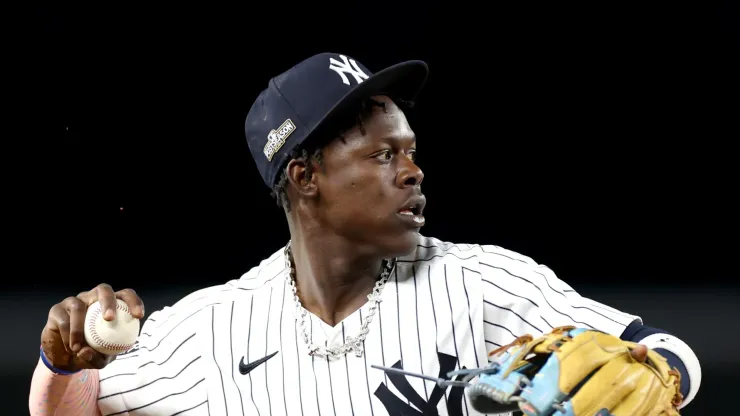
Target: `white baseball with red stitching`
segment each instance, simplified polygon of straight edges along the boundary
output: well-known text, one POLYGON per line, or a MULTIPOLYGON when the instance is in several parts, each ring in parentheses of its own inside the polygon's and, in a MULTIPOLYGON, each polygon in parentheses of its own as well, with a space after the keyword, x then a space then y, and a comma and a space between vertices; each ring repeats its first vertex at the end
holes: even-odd
POLYGON ((139 319, 135 318, 131 315, 128 307, 124 301, 117 299, 116 315, 114 320, 106 321, 103 316, 100 303, 96 302, 88 307, 85 320, 84 331, 85 340, 90 347, 103 354, 110 355, 116 355, 126 351, 133 346, 139 334, 140 324, 139 319))

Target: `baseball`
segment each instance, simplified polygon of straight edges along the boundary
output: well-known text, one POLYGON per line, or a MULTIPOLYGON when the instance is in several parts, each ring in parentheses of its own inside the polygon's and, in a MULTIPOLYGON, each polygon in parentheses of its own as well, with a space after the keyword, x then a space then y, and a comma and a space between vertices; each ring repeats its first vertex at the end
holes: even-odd
POLYGON ((133 317, 130 312, 128 307, 124 301, 117 299, 116 315, 114 319, 110 321, 106 321, 103 316, 100 303, 97 301, 88 307, 86 314, 84 329, 85 340, 90 347, 103 354, 110 355, 117 355, 131 348, 134 344, 139 334, 140 324, 139 319, 133 317))

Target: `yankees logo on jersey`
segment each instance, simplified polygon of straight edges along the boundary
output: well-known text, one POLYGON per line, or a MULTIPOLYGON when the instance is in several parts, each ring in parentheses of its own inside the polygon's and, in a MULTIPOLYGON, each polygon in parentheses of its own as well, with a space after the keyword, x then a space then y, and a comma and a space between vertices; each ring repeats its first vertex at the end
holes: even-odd
MULTIPOLYGON (((371 365, 398 368, 439 378, 451 370, 486 366, 488 352, 525 334, 538 335, 562 325, 596 328, 619 336, 627 325, 639 318, 616 310, 579 295, 550 270, 527 257, 496 246, 445 243, 433 238, 420 237, 416 252, 399 260, 385 287, 380 304, 363 345, 365 353, 360 356, 350 353, 335 360, 310 355, 293 316, 295 308, 287 280, 282 248, 238 279, 193 293, 172 306, 153 313, 144 324, 137 349, 100 370, 99 406, 103 415, 279 415, 324 416, 477 415, 460 387, 442 387, 429 380, 378 370, 371 365)), ((333 327, 309 313, 306 323, 312 342, 327 345, 339 344, 358 333, 366 310, 364 306, 333 327)))

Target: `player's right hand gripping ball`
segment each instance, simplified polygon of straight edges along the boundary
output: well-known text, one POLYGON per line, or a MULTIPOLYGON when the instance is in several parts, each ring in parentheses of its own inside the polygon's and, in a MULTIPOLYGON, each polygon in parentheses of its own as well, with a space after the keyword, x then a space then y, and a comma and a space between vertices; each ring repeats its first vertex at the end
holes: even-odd
POLYGON ((115 310, 116 314, 115 318, 110 321, 104 320, 102 306, 98 300, 88 307, 85 318, 84 333, 85 340, 90 347, 99 352, 106 355, 117 355, 122 353, 133 347, 139 335, 140 325, 139 319, 133 317, 126 303, 120 299, 116 299, 117 305, 115 310))
POLYGON ((479 376, 479 381, 474 387, 476 394, 484 395, 500 403, 508 404, 516 402, 523 413, 528 416, 612 416, 679 415, 678 406, 682 399, 680 391, 680 374, 669 366, 666 360, 656 352, 648 349, 646 357, 642 346, 599 331, 562 326, 539 338, 525 336, 491 353, 491 371, 479 376), (637 347, 643 350, 642 358, 630 353, 637 347))

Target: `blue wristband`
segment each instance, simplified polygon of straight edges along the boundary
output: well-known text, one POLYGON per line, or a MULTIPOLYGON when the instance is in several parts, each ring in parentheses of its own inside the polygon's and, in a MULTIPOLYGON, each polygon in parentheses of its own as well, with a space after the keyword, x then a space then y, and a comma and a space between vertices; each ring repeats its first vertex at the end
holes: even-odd
POLYGON ((49 370, 57 374, 64 375, 72 375, 82 370, 70 371, 63 370, 53 367, 51 364, 48 360, 43 351, 43 347, 40 347, 40 357, 42 361, 49 370))

